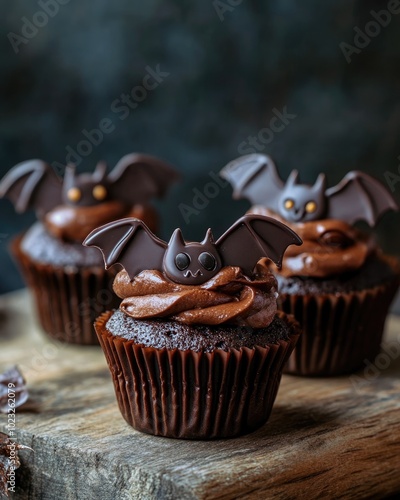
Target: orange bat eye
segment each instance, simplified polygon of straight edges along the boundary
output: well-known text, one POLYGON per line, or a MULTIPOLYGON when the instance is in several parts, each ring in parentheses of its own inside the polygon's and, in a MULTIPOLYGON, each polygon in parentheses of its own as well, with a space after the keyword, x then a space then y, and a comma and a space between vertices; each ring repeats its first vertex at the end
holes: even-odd
POLYGON ((305 209, 307 213, 315 213, 317 209, 317 204, 313 201, 311 201, 306 204, 305 209))
POLYGON ((294 200, 290 199, 286 199, 288 200, 285 200, 284 205, 285 209, 290 210, 294 208, 295 204, 294 200))
POLYGON ((108 193, 107 192, 106 188, 102 185, 96 185, 93 189, 92 193, 94 198, 99 201, 100 201, 104 200, 107 196, 108 193))
POLYGON ((70 188, 67 193, 67 198, 72 202, 78 202, 81 198, 82 194, 79 188, 73 187, 74 188, 70 188))

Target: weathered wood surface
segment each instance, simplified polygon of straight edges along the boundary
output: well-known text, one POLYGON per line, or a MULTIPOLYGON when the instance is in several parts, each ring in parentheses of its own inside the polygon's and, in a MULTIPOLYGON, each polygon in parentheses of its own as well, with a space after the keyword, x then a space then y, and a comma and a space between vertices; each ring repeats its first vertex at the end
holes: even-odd
MULTIPOLYGON (((17 362, 28 380, 31 398, 27 406, 17 411, 17 435, 20 442, 33 448, 35 453, 23 452, 21 468, 17 471, 18 493, 12 498, 25 499, 89 500, 150 499, 245 499, 382 498, 400 491, 400 320, 391 317, 386 347, 391 353, 378 359, 379 366, 358 374, 358 378, 308 379, 285 376, 269 423, 257 432, 238 439, 204 442, 171 440, 137 433, 125 423, 119 413, 105 360, 99 348, 60 345, 46 339, 38 329, 31 314, 30 299, 26 292, 19 292, 0 299, 0 369, 17 362)), ((6 418, 0 415, 0 428, 5 428, 6 418)))

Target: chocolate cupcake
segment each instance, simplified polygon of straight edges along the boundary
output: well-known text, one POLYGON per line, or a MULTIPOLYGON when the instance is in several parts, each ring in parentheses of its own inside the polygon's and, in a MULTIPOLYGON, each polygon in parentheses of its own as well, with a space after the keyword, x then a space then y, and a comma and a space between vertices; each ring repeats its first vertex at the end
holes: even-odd
POLYGON ((400 270, 398 259, 383 254, 375 242, 372 236, 352 226, 362 219, 372 227, 387 210, 398 210, 398 206, 388 191, 378 181, 364 173, 356 171, 348 173, 337 186, 326 189, 326 177, 322 173, 313 186, 300 184, 297 171, 292 172, 286 183, 281 180, 274 164, 268 156, 254 154, 243 157, 230 163, 222 170, 221 175, 233 184, 235 198, 245 197, 254 204, 248 212, 273 217, 291 227, 303 239, 303 245, 298 248, 291 247, 286 254, 280 270, 270 266, 277 278, 279 286, 279 306, 285 312, 294 314, 302 326, 303 334, 285 369, 287 373, 310 376, 327 376, 351 373, 361 368, 366 360, 372 361, 379 352, 386 318, 391 303, 399 286, 400 270))
POLYGON ((157 228, 157 216, 155 210, 148 204, 152 197, 161 197, 178 175, 169 165, 149 155, 130 154, 123 157, 109 174, 104 162, 99 163, 92 174, 76 174, 73 164, 66 167, 64 179, 60 178, 49 165, 40 160, 33 160, 15 166, 0 182, 0 197, 7 197, 13 202, 18 213, 34 208, 39 220, 24 235, 20 235, 12 242, 11 250, 35 298, 39 319, 44 330, 52 337, 62 341, 80 344, 99 344, 93 328, 93 321, 102 311, 118 306, 119 300, 112 291, 112 281, 115 275, 113 270, 105 271, 101 256, 96 250, 83 247, 82 242, 89 232, 100 225, 127 216, 132 216, 142 219, 153 228, 157 228))
POLYGON ((97 319, 95 327, 110 369, 120 410, 126 421, 138 431, 169 437, 192 439, 208 439, 237 436, 254 430, 267 421, 278 390, 283 367, 294 347, 299 335, 297 323, 292 317, 277 311, 276 280, 261 257, 267 255, 279 266, 284 252, 288 245, 301 243, 296 234, 279 222, 261 216, 246 216, 239 220, 215 242, 210 230, 202 243, 186 243, 179 229, 174 232, 169 244, 155 237, 143 223, 135 219, 127 219, 106 225, 91 233, 83 244, 97 247, 102 251, 106 267, 119 263, 125 268, 115 277, 114 290, 122 300, 119 310, 106 312, 97 319), (246 253, 239 250, 238 241, 246 245, 246 253))

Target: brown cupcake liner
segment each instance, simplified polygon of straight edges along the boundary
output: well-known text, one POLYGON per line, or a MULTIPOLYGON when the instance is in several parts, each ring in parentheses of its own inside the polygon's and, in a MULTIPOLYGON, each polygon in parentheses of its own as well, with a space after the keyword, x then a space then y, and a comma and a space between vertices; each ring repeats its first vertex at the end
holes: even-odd
POLYGON ((20 268, 26 282, 33 293, 39 320, 44 331, 51 337, 59 341, 83 345, 98 345, 98 341, 93 325, 97 316, 108 309, 118 307, 120 301, 112 291, 112 282, 116 273, 112 271, 105 271, 101 266, 95 267, 76 267, 68 266, 64 268, 41 263, 34 261, 20 249, 21 236, 13 240, 11 244, 11 251, 20 268))
POLYGON ((280 317, 286 318, 291 334, 288 341, 280 341, 265 348, 257 346, 252 349, 246 348, 225 350, 217 349, 210 353, 173 349, 145 347, 132 341, 111 334, 106 328, 106 324, 113 312, 109 311, 100 316, 95 324, 96 331, 105 354, 111 373, 120 410, 126 421, 138 431, 168 437, 190 439, 211 439, 238 436, 252 431, 263 425, 268 419, 279 388, 283 367, 298 340, 299 332, 297 321, 280 312, 280 317))
POLYGON ((364 365, 365 360, 373 361, 379 352, 386 319, 390 305, 399 287, 399 277, 397 273, 392 280, 386 284, 361 291, 356 291, 348 293, 317 295, 303 295, 280 294, 278 301, 280 309, 289 314, 293 314, 302 327, 303 333, 284 369, 284 373, 307 376, 332 376, 355 372, 364 365))

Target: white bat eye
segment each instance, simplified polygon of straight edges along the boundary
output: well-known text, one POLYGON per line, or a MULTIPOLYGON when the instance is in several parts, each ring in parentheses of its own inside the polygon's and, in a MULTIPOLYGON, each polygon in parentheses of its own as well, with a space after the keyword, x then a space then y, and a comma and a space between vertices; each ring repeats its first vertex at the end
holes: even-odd
POLYGON ((314 201, 310 201, 305 205, 305 209, 307 213, 315 213, 317 209, 318 208, 316 203, 314 201))
POLYGON ((182 271, 186 269, 190 264, 190 256, 185 253, 179 253, 175 258, 175 264, 178 270, 182 271))
POLYGON ((200 263, 207 271, 211 271, 215 269, 216 265, 216 261, 215 257, 211 254, 207 252, 202 252, 204 253, 201 253, 198 259, 200 263))
POLYGON ((77 202, 81 199, 82 195, 81 191, 80 189, 76 187, 73 187, 68 190, 67 195, 68 200, 72 202, 77 202))
POLYGON ((92 194, 95 199, 99 201, 100 201, 104 200, 107 196, 107 189, 102 185, 96 185, 93 189, 92 194))
POLYGON ((290 210, 294 208, 295 204, 295 203, 293 199, 286 199, 284 203, 284 206, 286 210, 290 210))

